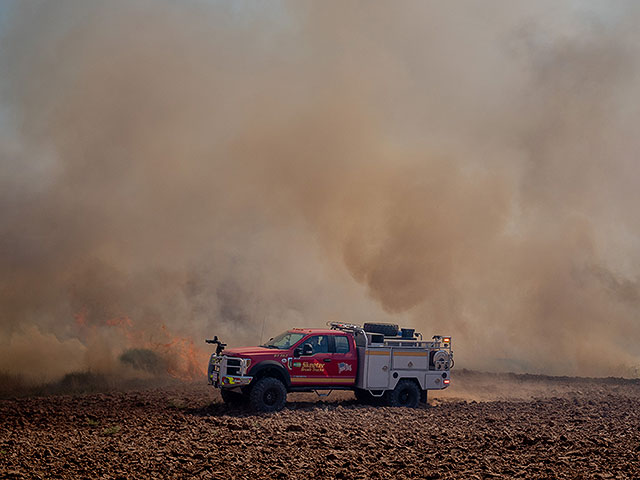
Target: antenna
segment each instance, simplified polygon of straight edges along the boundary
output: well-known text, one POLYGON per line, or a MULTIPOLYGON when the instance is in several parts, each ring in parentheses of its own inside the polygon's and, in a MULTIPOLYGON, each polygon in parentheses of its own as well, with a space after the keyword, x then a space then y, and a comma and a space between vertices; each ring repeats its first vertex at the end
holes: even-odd
POLYGON ((264 331, 266 320, 266 314, 263 318, 262 331, 261 330, 260 341, 260 345, 264 344, 263 343, 263 339, 264 331))

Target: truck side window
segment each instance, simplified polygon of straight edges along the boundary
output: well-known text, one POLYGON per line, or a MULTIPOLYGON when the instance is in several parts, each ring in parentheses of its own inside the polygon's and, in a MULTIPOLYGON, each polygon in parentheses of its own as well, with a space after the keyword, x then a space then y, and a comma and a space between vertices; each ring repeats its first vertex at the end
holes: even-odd
POLYGON ((336 353, 348 353, 350 350, 349 344, 348 340, 346 336, 335 336, 335 339, 336 353))
POLYGON ((308 338, 304 343, 313 346, 313 354, 322 353, 329 353, 329 346, 328 337, 325 335, 316 335, 308 338))

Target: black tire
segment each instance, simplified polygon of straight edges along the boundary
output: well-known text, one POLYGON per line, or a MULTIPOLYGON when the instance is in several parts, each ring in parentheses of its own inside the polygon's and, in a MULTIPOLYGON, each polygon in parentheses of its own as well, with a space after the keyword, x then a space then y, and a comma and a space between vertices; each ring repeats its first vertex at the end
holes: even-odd
POLYGON ((286 402, 287 391, 284 385, 279 379, 271 377, 264 377, 256 382, 250 393, 250 405, 254 410, 262 412, 273 412, 281 410, 284 406, 286 402))
POLYGON ((228 405, 238 405, 246 402, 246 396, 239 392, 238 392, 222 388, 220 392, 224 403, 228 405))
POLYGON ((364 331, 366 332, 382 334, 385 336, 397 336, 399 328, 397 324, 383 323, 365 323, 363 327, 364 331))
POLYGON ((428 404, 428 391, 426 390, 421 390, 420 395, 420 403, 424 404, 428 404))
POLYGON ((391 406, 398 407, 415 408, 419 405, 421 394, 420 388, 414 380, 404 379, 399 381, 394 390, 387 392, 388 402, 391 406))

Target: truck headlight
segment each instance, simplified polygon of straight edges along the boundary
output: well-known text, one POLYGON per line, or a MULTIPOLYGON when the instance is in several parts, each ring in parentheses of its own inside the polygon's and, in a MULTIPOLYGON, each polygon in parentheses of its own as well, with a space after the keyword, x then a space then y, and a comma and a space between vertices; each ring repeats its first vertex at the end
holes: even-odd
POLYGON ((251 359, 243 359, 243 361, 241 371, 242 375, 245 375, 248 371, 250 367, 251 363, 251 359))

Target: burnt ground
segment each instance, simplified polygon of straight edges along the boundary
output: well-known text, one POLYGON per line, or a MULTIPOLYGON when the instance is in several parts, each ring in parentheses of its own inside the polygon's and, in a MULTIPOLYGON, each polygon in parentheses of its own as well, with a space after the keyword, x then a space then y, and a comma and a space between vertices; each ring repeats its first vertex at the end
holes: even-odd
POLYGON ((257 414, 222 405, 218 394, 202 384, 184 384, 120 392, 26 397, 0 400, 0 478, 272 478, 281 479, 314 478, 427 478, 483 479, 488 478, 640 478, 640 382, 617 379, 589 380, 585 379, 483 374, 461 371, 454 375, 452 388, 430 396, 430 406, 413 410, 358 405, 346 391, 318 401, 313 393, 290 395, 287 409, 275 414, 257 414))

